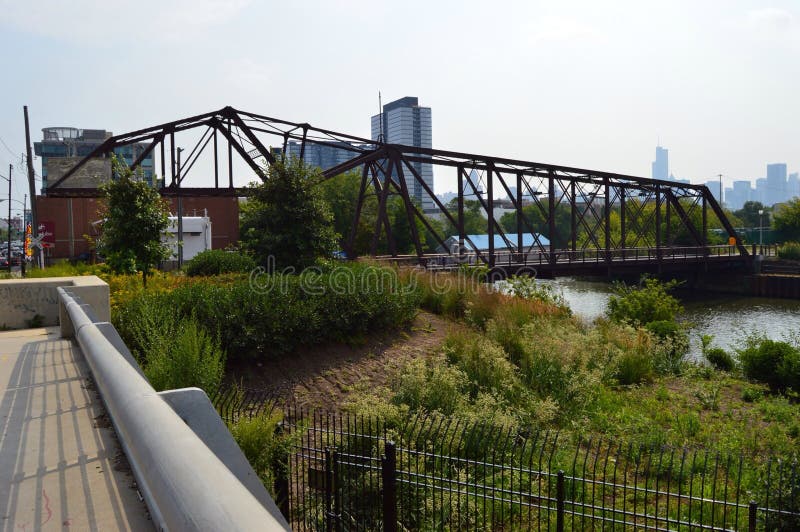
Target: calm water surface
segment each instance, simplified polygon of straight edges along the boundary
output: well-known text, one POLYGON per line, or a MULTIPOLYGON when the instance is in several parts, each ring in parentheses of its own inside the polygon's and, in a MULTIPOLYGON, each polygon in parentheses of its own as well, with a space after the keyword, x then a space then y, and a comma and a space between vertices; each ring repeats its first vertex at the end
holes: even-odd
MULTIPOLYGON (((680 291, 674 294, 680 298, 685 309, 680 319, 689 325, 691 343, 690 358, 700 358, 700 335, 707 334, 715 336, 713 345, 729 350, 735 348, 746 334, 752 332, 762 333, 771 339, 780 340, 792 334, 800 334, 800 301, 783 299, 751 298, 737 296, 680 291)), ((572 278, 560 278, 555 280, 541 280, 561 292, 575 315, 589 321, 604 314, 612 289, 609 283, 582 281, 572 278)))

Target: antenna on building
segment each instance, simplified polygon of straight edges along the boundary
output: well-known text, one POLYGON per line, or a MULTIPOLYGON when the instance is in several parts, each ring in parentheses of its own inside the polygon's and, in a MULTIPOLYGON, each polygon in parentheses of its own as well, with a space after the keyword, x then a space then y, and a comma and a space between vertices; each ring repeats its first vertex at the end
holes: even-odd
POLYGON ((383 114, 381 95, 380 89, 378 92, 379 114, 379 133, 377 139, 378 142, 384 142, 383 114))

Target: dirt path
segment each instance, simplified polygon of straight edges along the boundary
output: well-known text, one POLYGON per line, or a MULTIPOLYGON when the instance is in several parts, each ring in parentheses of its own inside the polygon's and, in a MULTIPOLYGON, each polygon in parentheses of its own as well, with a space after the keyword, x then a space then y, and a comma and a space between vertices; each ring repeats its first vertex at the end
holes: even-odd
POLYGON ((344 401, 352 386, 356 384, 378 386, 387 384, 393 375, 404 362, 417 357, 430 355, 438 350, 453 323, 438 316, 420 311, 411 326, 401 330, 368 338, 363 345, 334 345, 307 349, 276 361, 271 361, 233 370, 229 380, 240 384, 247 388, 271 390, 279 400, 293 402, 299 406, 323 408, 327 410, 334 410, 344 401))

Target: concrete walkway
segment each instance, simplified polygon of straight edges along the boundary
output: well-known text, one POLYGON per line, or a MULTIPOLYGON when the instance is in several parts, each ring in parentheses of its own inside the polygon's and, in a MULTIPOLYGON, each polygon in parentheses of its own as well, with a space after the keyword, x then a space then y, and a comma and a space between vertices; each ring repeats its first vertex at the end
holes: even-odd
POLYGON ((61 339, 57 327, 0 332, 0 531, 71 530, 152 530, 152 524, 134 486, 134 480, 100 400, 88 378, 90 373, 79 348, 69 340, 61 339))

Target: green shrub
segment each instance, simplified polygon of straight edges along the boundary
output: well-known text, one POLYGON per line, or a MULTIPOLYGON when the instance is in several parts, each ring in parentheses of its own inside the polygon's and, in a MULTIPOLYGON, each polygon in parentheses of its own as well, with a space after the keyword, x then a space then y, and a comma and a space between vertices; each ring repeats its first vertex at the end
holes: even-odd
POLYGON ((562 308, 568 313, 571 312, 567 303, 562 294, 555 291, 552 285, 537 282, 536 278, 528 276, 512 276, 507 279, 507 283, 510 293, 519 298, 538 301, 562 308))
POLYGON ((632 350, 623 353, 618 360, 616 374, 617 381, 623 385, 639 384, 652 381, 654 375, 653 362, 652 358, 648 353, 637 350, 632 350))
POLYGON ((183 316, 172 307, 164 303, 164 294, 145 294, 132 300, 115 313, 114 325, 140 365, 151 384, 157 391, 196 386, 208 392, 217 391, 222 379, 225 365, 225 356, 217 335, 207 332, 212 329, 204 328, 193 315, 183 316))
POLYGON ((612 321, 644 324, 663 321, 674 321, 677 314, 682 311, 682 307, 676 298, 670 295, 668 292, 680 284, 675 280, 665 283, 653 278, 643 278, 639 287, 629 286, 622 283, 615 284, 615 294, 610 297, 608 305, 607 315, 612 321))
POLYGON ((719 370, 726 371, 732 371, 735 367, 735 362, 731 355, 723 349, 718 347, 705 349, 704 356, 712 366, 719 370))
POLYGON ((746 402, 751 403, 755 402, 761 399, 764 395, 764 390, 756 386, 745 386, 742 391, 742 400, 746 402))
POLYGON ((381 331, 409 323, 416 314, 418 292, 406 290, 399 286, 391 270, 353 264, 330 273, 306 272, 301 275, 264 274, 257 282, 239 280, 227 285, 218 285, 214 279, 201 280, 183 285, 167 293, 141 295, 120 305, 115 313, 114 322, 126 342, 132 338, 135 347, 138 343, 136 332, 140 327, 137 323, 142 316, 168 310, 182 317, 194 316, 206 331, 219 331, 221 343, 231 359, 274 357, 289 353, 303 345, 315 345, 337 341, 356 341, 371 331, 381 331))
POLYGON ((395 404, 406 404, 413 410, 436 411, 442 414, 449 415, 460 409, 464 401, 464 396, 468 387, 468 376, 459 369, 440 362, 416 359, 408 364, 400 376, 396 394, 393 400, 395 404))
POLYGON ((662 340, 657 340, 654 345, 652 353, 654 369, 658 375, 682 375, 687 368, 687 362, 686 358, 689 348, 688 334, 681 334, 675 337, 662 340))
POLYGON ((796 242, 787 242, 778 248, 778 257, 782 259, 793 260, 800 260, 800 243, 796 242))
POLYGON ((487 391, 504 396, 510 400, 514 400, 520 385, 517 375, 517 369, 508 359, 506 354, 501 347, 482 335, 470 332, 453 332, 446 339, 443 348, 448 361, 464 372, 470 383, 469 388, 470 398, 475 399, 481 391, 487 391))
POLYGON ((33 278, 56 277, 64 277, 93 275, 104 276, 110 274, 110 268, 105 264, 88 264, 80 262, 73 264, 67 261, 62 261, 42 269, 38 268, 29 268, 25 276, 33 278))
POLYGON ((220 345, 219 339, 203 330, 193 318, 185 318, 176 324, 166 326, 172 329, 170 336, 164 335, 163 340, 146 353, 144 371, 146 377, 157 391, 190 387, 197 387, 209 392, 216 391, 220 386, 224 372, 225 357, 220 345))
POLYGON ((748 378, 768 384, 771 388, 782 391, 787 389, 800 390, 800 351, 797 347, 785 342, 756 337, 751 337, 746 340, 744 348, 738 351, 740 362, 744 373, 748 378))
POLYGON ((656 336, 662 339, 675 337, 682 332, 682 328, 677 322, 668 320, 659 320, 650 322, 645 325, 645 328, 656 336))
POLYGON ((250 256, 240 252, 220 250, 208 250, 200 253, 187 262, 185 269, 188 276, 204 276, 217 275, 225 273, 243 273, 252 271, 256 266, 254 261, 250 256))
POLYGON ((285 466, 283 462, 285 455, 284 442, 276 434, 276 428, 282 417, 280 410, 272 411, 268 410, 251 418, 241 417, 234 422, 229 424, 229 430, 255 472, 261 479, 265 486, 270 490, 274 484, 274 465, 285 466))

